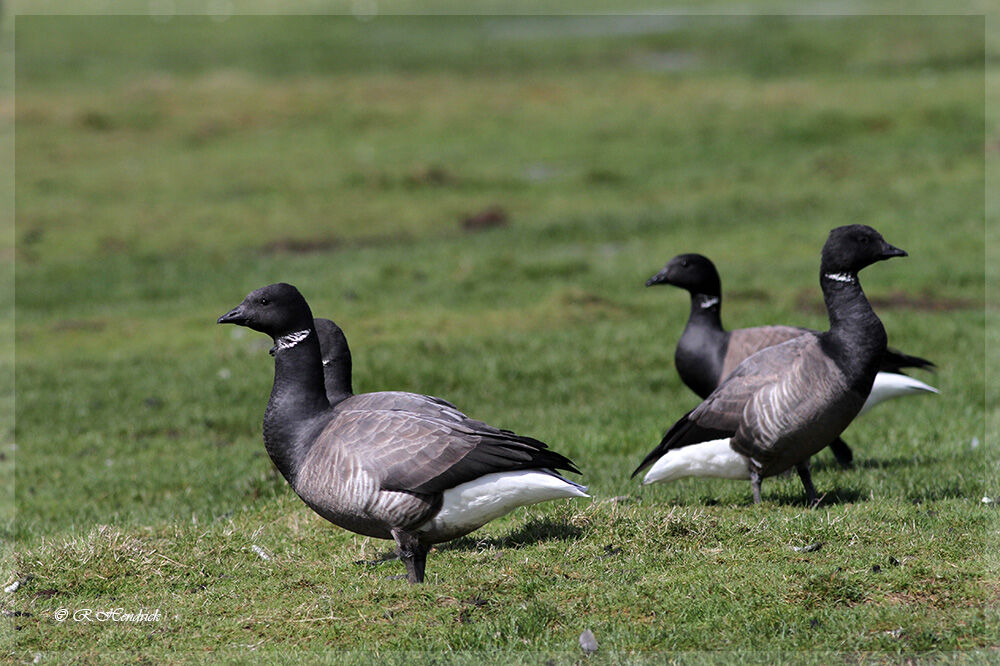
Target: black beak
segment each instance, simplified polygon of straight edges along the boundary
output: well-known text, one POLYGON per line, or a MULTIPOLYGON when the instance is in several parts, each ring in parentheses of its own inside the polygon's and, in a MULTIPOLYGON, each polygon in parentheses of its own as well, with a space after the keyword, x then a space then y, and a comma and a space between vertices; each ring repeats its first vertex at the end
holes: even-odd
POLYGON ((884 260, 896 257, 905 257, 909 254, 903 250, 893 246, 888 243, 883 241, 884 246, 883 246, 880 258, 884 260))
POLYGON ((247 318, 244 314, 242 304, 218 318, 217 323, 222 324, 229 323, 239 325, 245 325, 247 322, 247 318))
POLYGON ((663 269, 653 276, 648 279, 645 283, 646 287, 662 284, 669 284, 669 267, 664 267, 663 269))

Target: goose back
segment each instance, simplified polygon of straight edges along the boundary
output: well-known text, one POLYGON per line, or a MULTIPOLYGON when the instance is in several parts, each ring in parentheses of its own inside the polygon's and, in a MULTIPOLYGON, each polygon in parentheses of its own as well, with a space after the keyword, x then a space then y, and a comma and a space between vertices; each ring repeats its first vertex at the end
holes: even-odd
POLYGON ((730 332, 721 373, 716 385, 731 374, 740 363, 762 349, 773 346, 798 337, 806 333, 817 333, 807 329, 790 326, 775 325, 750 328, 736 329, 730 332))

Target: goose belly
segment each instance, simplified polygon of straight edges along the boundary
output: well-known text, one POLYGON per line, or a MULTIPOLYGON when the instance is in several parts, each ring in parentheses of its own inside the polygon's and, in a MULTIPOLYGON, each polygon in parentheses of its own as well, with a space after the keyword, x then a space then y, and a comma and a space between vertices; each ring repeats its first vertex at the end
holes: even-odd
POLYGON ((297 489, 297 493, 307 506, 324 519, 337 526, 352 532, 366 536, 383 539, 392 539, 390 524, 386 521, 370 514, 366 509, 364 501, 359 498, 353 501, 345 500, 343 496, 336 497, 323 493, 304 491, 297 489))
POLYGON ((690 476, 701 477, 709 477, 742 480, 749 479, 748 459, 731 448, 729 437, 686 446, 678 449, 670 450, 656 461, 643 478, 644 484, 670 481, 690 476))
POLYGON ((585 487, 574 483, 554 473, 538 470, 521 470, 512 472, 492 473, 444 491, 440 510, 429 520, 415 530, 427 542, 437 542, 449 540, 466 534, 520 506, 526 506, 549 500, 577 497, 588 497, 585 487))
POLYGON ((293 488, 306 505, 323 518, 337 526, 358 534, 383 539, 392 539, 391 528, 429 513, 432 508, 432 498, 413 494, 382 491, 376 478, 364 471, 341 465, 330 465, 339 473, 331 475, 321 473, 325 466, 306 466, 300 473, 293 488))

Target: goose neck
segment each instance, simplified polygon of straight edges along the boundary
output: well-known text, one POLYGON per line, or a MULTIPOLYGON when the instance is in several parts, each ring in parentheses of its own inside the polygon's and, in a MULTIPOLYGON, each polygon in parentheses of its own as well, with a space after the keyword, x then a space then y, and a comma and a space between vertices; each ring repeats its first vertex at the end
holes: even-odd
POLYGON ((265 446, 274 463, 289 482, 293 484, 299 464, 307 452, 311 442, 316 419, 328 411, 329 403, 326 395, 319 343, 314 329, 310 328, 295 332, 275 339, 275 370, 274 381, 263 424, 265 446))
POLYGON ((697 322, 701 325, 707 325, 712 328, 717 328, 721 330, 722 326, 721 321, 721 295, 716 295, 691 292, 691 306, 689 318, 689 322, 697 322))
POLYGON ((830 323, 828 338, 836 344, 838 362, 851 371, 846 372, 850 381, 860 386, 867 383, 869 389, 886 346, 887 339, 885 330, 880 320, 872 308, 862 289, 856 274, 825 271, 821 275, 821 284, 830 323))
POLYGON ((870 325, 878 319, 862 289, 856 273, 846 273, 824 272, 821 277, 821 285, 830 323, 831 330, 870 325))
POLYGON ((336 404, 353 395, 352 376, 352 363, 349 352, 323 361, 323 367, 326 395, 331 405, 336 404))

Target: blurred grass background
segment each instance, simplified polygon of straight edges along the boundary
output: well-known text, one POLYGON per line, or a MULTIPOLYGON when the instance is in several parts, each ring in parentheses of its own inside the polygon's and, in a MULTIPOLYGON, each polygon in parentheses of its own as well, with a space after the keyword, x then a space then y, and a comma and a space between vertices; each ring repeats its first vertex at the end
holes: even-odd
POLYGON ((997 521, 982 496, 998 494, 985 431, 984 151, 996 150, 984 130, 984 18, 973 16, 384 16, 362 21, 349 16, 20 16, 16 17, 16 230, 16 365, 17 519, 7 530, 21 550, 12 579, 31 581, 16 598, 23 649, 189 649, 203 645, 324 646, 451 650, 568 650, 587 621, 614 650, 750 648, 766 635, 769 648, 903 652, 995 646, 997 578, 981 550, 997 521), (580 462, 596 500, 630 494, 637 503, 534 507, 483 529, 492 546, 432 554, 433 592, 410 590, 349 564, 374 547, 314 519, 272 472, 260 441, 260 420, 272 377, 266 338, 212 324, 251 289, 280 279, 298 285, 318 314, 340 322, 353 344, 356 390, 404 389, 441 395, 478 418, 539 437, 580 462), (673 347, 688 312, 683 293, 641 285, 677 252, 701 251, 719 264, 725 292, 723 319, 730 327, 779 322, 825 326, 816 278, 819 248, 832 226, 868 222, 912 256, 868 269, 861 277, 897 347, 937 361, 940 397, 896 402, 851 427, 845 438, 856 447, 860 468, 841 472, 821 453, 814 478, 828 508, 804 515, 797 479, 768 481, 764 507, 752 508, 745 484, 693 479, 639 491, 627 475, 671 423, 696 403, 672 368, 673 347), (126 628, 54 627, 50 607, 111 599, 171 605, 175 618, 153 638, 126 628), (304 633, 287 631, 317 596, 343 616, 304 633), (453 625, 449 602, 472 593, 492 599, 473 621, 453 625), (280 575, 231 546, 261 537, 279 556, 280 575), (829 542, 810 564, 789 556, 788 542, 820 535, 829 542), (230 616, 233 597, 271 618, 272 630, 230 616), (196 560, 239 576, 197 590, 196 560), (889 582, 864 573, 888 557, 907 561, 889 582), (387 594, 403 606, 393 625, 380 622, 387 594), (610 575, 603 556, 624 547, 625 569, 610 575), (153 551, 183 565, 164 574, 153 551), (494 556, 512 557, 504 574, 489 564, 494 556), (280 581, 305 575, 309 582, 286 591, 280 581), (717 603, 720 584, 736 592, 731 602, 717 603), (556 568, 572 578, 566 585, 549 579, 556 568))

